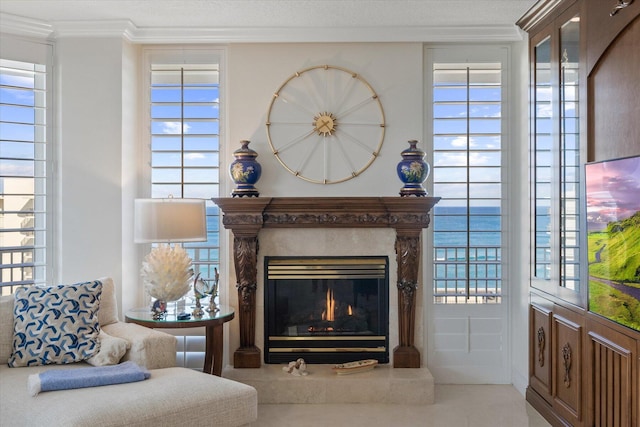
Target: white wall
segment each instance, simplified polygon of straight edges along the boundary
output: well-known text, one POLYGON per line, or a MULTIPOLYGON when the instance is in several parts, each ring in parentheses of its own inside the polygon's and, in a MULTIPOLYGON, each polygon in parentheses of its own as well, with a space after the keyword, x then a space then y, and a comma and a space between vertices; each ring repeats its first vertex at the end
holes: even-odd
POLYGON ((512 139, 510 154, 510 185, 511 191, 509 203, 510 209, 510 232, 508 236, 511 249, 509 254, 510 258, 509 278, 510 284, 510 322, 512 371, 511 378, 513 384, 523 395, 528 384, 528 370, 529 286, 529 257, 530 219, 529 212, 530 204, 528 196, 529 192, 528 166, 529 162, 528 133, 528 98, 529 82, 528 42, 524 42, 512 44, 511 65, 513 70, 512 75, 511 131, 512 139))
POLYGON ((57 144, 58 148, 59 226, 59 280, 66 283, 96 278, 107 275, 112 276, 116 283, 121 283, 122 267, 122 141, 123 43, 121 38, 64 38, 57 41, 56 50, 56 73, 59 83, 56 91, 58 122, 57 144))
MULTIPOLYGON (((409 139, 423 140, 423 43, 333 43, 311 44, 286 43, 282 44, 232 44, 227 47, 224 96, 226 119, 222 134, 222 186, 227 194, 232 188, 227 177, 226 169, 241 139, 250 139, 264 170, 257 187, 263 196, 396 196, 401 186, 394 169, 409 139), (341 184, 329 185, 310 184, 291 175, 274 158, 267 141, 265 125, 267 111, 273 92, 297 70, 324 63, 341 66, 359 72, 378 93, 385 111, 387 127, 385 140, 379 157, 361 176, 341 184)), ((61 38, 57 44, 59 118, 60 222, 60 280, 66 282, 108 275, 120 284, 121 306, 125 309, 143 303, 137 272, 142 255, 131 237, 132 199, 140 194, 139 159, 143 144, 138 137, 140 102, 138 47, 125 44, 121 38, 74 38, 61 38)), ((518 88, 512 107, 515 117, 512 130, 512 152, 513 170, 519 177, 514 180, 512 190, 524 196, 513 197, 512 210, 514 216, 511 243, 522 250, 512 253, 511 286, 513 377, 522 392, 527 376, 527 248, 528 217, 526 162, 526 92, 527 88, 526 43, 522 42, 512 52, 518 75, 514 82, 518 88)), ((222 259, 221 278, 227 285, 225 298, 232 306, 237 304, 231 257, 222 259)), ((227 348, 227 359, 237 346, 234 339, 227 348)))
POLYGON ((121 252, 122 276, 118 282, 121 286, 119 306, 121 313, 140 305, 143 292, 140 282, 140 258, 145 249, 141 245, 133 244, 134 226, 134 199, 142 196, 141 191, 143 173, 141 169, 141 154, 145 148, 140 135, 142 130, 140 126, 143 104, 140 83, 141 76, 140 69, 140 46, 124 42, 123 46, 122 65, 122 130, 121 181, 122 189, 121 200, 122 206, 120 214, 122 222, 121 235, 121 252))
MULTIPOLYGON (((402 186, 394 168, 401 159, 400 152, 408 147, 407 140, 412 139, 422 140, 422 43, 325 43, 319 44, 291 43, 286 44, 240 44, 230 46, 228 52, 227 77, 228 81, 227 96, 229 128, 226 137, 229 153, 239 147, 239 141, 246 138, 252 141, 250 147, 259 153, 258 161, 262 164, 262 177, 256 186, 263 196, 396 196, 402 186), (322 64, 337 65, 358 73, 367 80, 378 94, 384 109, 388 126, 380 155, 366 171, 357 178, 338 184, 325 185, 308 183, 287 172, 277 161, 268 145, 265 125, 268 107, 274 92, 295 72, 308 67, 322 64)), ((230 161, 230 153, 223 161, 230 161)))

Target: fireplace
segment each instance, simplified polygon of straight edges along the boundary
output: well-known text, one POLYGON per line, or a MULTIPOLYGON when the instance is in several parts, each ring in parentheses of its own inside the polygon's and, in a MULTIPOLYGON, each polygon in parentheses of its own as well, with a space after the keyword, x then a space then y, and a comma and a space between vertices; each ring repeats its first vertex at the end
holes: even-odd
POLYGON ((216 198, 212 199, 223 213, 222 224, 233 233, 233 263, 236 279, 236 287, 238 295, 239 345, 233 354, 233 365, 237 368, 259 368, 262 362, 261 349, 256 344, 256 331, 257 293, 263 286, 257 282, 258 235, 262 229, 318 228, 347 229, 393 228, 396 235, 394 246, 397 271, 394 280, 397 299, 395 319, 397 319, 398 345, 394 347, 392 354, 393 366, 399 368, 419 368, 421 363, 420 351, 416 348, 414 338, 416 330, 417 293, 422 229, 427 228, 430 220, 429 211, 439 201, 438 197, 252 197, 248 198, 216 198))
POLYGON ((382 363, 389 363, 389 289, 388 258, 381 256, 361 257, 265 257, 265 363, 285 363, 303 357, 307 363, 341 363, 364 359, 375 359, 382 363))

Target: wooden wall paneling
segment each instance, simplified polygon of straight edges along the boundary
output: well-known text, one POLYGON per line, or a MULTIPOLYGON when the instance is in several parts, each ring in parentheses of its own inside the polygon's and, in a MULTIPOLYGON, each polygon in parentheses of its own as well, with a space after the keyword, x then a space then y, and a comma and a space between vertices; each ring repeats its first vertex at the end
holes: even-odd
MULTIPOLYGON (((640 79, 639 75, 640 65, 640 15, 638 15, 619 35, 605 52, 588 78, 588 136, 590 153, 589 160, 604 160, 640 154, 640 79)), ((640 5, 640 1, 634 2, 640 5)))
POLYGON ((587 0, 587 9, 588 13, 586 17, 587 39, 587 71, 589 74, 610 44, 618 35, 640 12, 640 1, 634 1, 628 6, 623 9, 621 9, 612 16, 611 13, 619 0, 587 0))
POLYGON ((552 321, 552 384, 553 408, 560 416, 568 421, 574 426, 582 426, 582 351, 583 317, 560 306, 555 306, 552 321))

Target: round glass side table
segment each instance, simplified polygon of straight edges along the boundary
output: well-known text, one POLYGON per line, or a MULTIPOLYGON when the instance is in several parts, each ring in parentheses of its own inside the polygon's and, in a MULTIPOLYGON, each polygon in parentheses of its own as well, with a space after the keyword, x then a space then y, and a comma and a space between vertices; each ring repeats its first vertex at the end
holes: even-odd
POLYGON ((137 308, 130 310, 125 313, 125 322, 132 323, 151 328, 162 328, 167 329, 201 327, 205 327, 206 341, 205 359, 203 372, 219 376, 221 376, 222 369, 223 347, 224 343, 223 336, 223 325, 234 318, 235 314, 234 309, 226 306, 219 306, 219 310, 214 313, 205 312, 204 316, 197 318, 193 316, 187 319, 177 319, 177 314, 170 312, 164 315, 162 319, 154 319, 151 311, 148 307, 142 308, 137 308))

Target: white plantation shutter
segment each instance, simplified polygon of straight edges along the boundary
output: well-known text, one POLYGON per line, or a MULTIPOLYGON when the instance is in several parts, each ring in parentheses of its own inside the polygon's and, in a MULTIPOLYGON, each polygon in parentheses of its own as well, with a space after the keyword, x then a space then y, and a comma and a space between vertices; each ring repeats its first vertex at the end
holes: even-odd
POLYGON ((50 45, 14 39, 8 36, 3 36, 0 58, 0 264, 0 294, 10 294, 19 286, 43 283, 51 276, 52 269, 50 252, 52 228, 51 213, 52 186, 51 131, 48 125, 51 121, 50 96, 51 79, 50 60, 52 49, 50 45))
POLYGON ((219 241, 218 234, 219 212, 210 199, 219 195, 219 73, 217 64, 167 64, 151 64, 150 109, 151 197, 198 198, 207 200, 207 223, 208 241, 203 243, 189 243, 183 245, 193 260, 196 273, 200 273, 205 280, 211 280, 214 276, 214 270, 219 264, 219 241))
POLYGON ((433 172, 434 194, 443 197, 433 211, 434 259, 434 303, 500 303, 502 290, 502 235, 502 70, 501 63, 433 63, 433 172))

